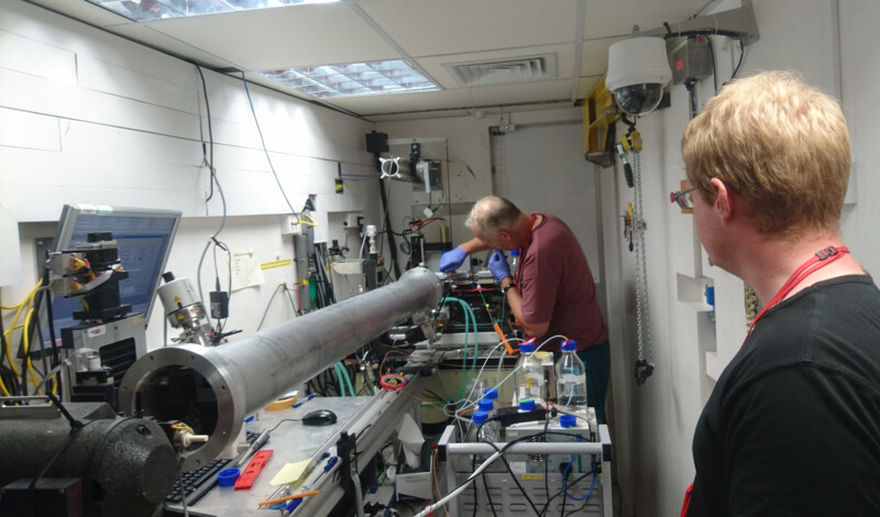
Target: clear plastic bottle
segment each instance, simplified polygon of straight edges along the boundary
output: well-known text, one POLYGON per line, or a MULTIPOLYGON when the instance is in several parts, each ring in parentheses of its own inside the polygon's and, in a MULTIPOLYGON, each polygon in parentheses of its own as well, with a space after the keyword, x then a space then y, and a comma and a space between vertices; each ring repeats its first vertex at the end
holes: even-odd
MULTIPOLYGON (((498 438, 493 433, 485 423, 490 415, 486 411, 476 410, 472 416, 472 422, 467 434, 466 441, 471 443, 478 442, 497 442, 498 438)), ((487 457, 487 455, 480 454, 474 456, 472 465, 477 466, 483 462, 487 457)))
POLYGON ((489 416, 486 411, 476 410, 472 416, 472 422, 468 430, 466 441, 469 442, 477 442, 482 441, 482 439, 486 434, 486 426, 480 424, 484 424, 487 420, 489 416))
POLYGON ((520 256, 520 250, 511 250, 510 253, 511 260, 510 267, 510 271, 511 275, 515 275, 517 269, 520 256))
POLYGON ((517 363, 516 378, 516 400, 520 400, 526 398, 533 398, 536 404, 546 408, 547 397, 543 367, 538 359, 534 357, 535 345, 533 339, 520 345, 519 351, 520 357, 517 363))
POLYGON ((587 411, 587 391, 585 369, 584 364, 576 354, 578 344, 573 340, 565 340, 562 345, 562 355, 556 364, 557 396, 557 407, 561 410, 566 412, 587 411))
MULTIPOLYGON (((483 429, 485 433, 485 440, 488 441, 496 442, 500 441, 500 423, 496 420, 486 420, 483 426, 483 429)), ((490 419, 495 416, 494 404, 492 400, 488 398, 483 398, 478 403, 478 411, 485 411, 490 419)))

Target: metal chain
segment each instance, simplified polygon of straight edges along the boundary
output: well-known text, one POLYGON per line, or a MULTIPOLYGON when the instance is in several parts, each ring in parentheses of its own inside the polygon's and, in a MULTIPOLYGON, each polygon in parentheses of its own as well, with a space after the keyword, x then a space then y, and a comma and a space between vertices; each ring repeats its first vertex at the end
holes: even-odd
POLYGON ((635 210, 632 224, 635 237, 635 271, 637 334, 638 360, 636 366, 636 376, 637 384, 642 384, 653 371, 654 363, 648 304, 646 253, 645 237, 646 225, 644 221, 643 201, 640 160, 640 153, 634 150, 632 153, 633 163, 635 210))

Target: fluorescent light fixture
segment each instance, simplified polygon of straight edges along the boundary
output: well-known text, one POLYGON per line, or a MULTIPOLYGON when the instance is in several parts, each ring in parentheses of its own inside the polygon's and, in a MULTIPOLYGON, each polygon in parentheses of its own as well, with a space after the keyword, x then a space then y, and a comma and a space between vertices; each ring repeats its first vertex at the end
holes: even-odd
POLYGON ((297 5, 331 3, 340 0, 85 0, 89 2, 98 5, 135 21, 147 21, 159 19, 193 16, 238 11, 297 5))
POLYGON ((337 65, 326 65, 264 71, 259 72, 265 77, 302 93, 318 98, 401 93, 421 91, 434 91, 440 88, 401 59, 366 63, 356 63, 337 65))

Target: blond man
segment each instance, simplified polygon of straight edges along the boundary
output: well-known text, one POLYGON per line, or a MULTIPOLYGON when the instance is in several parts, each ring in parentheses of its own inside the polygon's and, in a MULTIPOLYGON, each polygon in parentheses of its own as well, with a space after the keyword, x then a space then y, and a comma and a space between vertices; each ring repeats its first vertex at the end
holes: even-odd
POLYGON ((678 194, 679 201, 691 200, 697 232, 712 263, 742 278, 757 294, 763 307, 742 346, 720 376, 697 423, 693 443, 696 477, 686 496, 681 515, 718 517, 738 515, 775 516, 880 515, 880 291, 842 243, 839 222, 850 170, 850 145, 845 118, 835 100, 786 73, 770 72, 735 81, 724 88, 686 128, 682 141, 682 153, 692 191, 678 194))

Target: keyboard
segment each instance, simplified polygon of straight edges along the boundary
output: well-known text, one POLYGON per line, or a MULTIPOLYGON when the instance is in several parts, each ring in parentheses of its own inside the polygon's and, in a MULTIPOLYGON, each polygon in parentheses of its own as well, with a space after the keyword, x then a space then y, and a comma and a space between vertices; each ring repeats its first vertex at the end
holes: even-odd
MULTIPOLYGON (((180 483, 175 482, 170 492, 165 498, 166 503, 173 504, 181 504, 185 494, 186 506, 194 504, 217 485, 217 473, 226 468, 232 466, 234 459, 217 459, 198 469, 182 473, 180 477, 180 483), (185 490, 181 491, 180 486, 181 482, 185 490)), ((248 443, 252 443, 257 438, 259 433, 247 431, 246 438, 248 443)))

